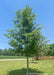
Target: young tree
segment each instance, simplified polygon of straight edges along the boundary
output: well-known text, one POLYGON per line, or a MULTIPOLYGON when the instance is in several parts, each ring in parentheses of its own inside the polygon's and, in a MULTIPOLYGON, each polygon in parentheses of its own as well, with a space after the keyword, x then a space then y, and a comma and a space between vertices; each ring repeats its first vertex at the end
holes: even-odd
POLYGON ((37 16, 38 15, 36 15, 32 12, 32 8, 31 8, 28 6, 26 6, 26 8, 22 10, 19 9, 16 13, 15 20, 13 20, 14 24, 14 28, 9 30, 7 30, 8 34, 4 34, 10 39, 9 44, 18 52, 22 52, 23 51, 27 56, 27 75, 28 75, 28 56, 32 54, 33 55, 39 52, 43 47, 44 42, 43 41, 43 36, 41 35, 41 31, 40 33, 42 27, 41 27, 39 23, 38 25, 35 21, 35 20, 37 16))

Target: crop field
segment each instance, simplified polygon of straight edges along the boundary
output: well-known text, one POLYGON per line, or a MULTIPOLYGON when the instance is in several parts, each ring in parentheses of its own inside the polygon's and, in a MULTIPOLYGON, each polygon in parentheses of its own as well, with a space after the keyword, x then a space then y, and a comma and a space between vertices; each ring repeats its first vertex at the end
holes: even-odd
MULTIPOLYGON (((26 67, 28 66, 26 64, 27 64, 26 60, 22 61, 22 60, 18 60, 16 61, 16 60, 15 61, 13 60, 13 61, 0 61, 0 75, 26 75, 26 67)), ((54 73, 54 60, 38 60, 38 61, 35 61, 32 63, 32 61, 31 60, 29 60, 29 73, 31 73, 30 75, 50 75, 51 74, 51 75, 54 75, 53 73, 54 73), (38 74, 36 74, 37 72, 38 74), (34 73, 32 74, 32 73, 34 73), (49 73, 49 74, 48 73, 49 73)))

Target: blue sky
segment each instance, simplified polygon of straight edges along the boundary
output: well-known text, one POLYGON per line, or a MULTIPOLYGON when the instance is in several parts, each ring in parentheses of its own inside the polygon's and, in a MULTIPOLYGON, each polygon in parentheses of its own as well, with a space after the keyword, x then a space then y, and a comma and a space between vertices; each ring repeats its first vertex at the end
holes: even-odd
POLYGON ((22 9, 25 8, 26 4, 28 4, 29 3, 32 8, 33 5, 33 11, 35 11, 37 15, 37 19, 38 23, 40 23, 45 26, 42 30, 42 34, 46 37, 47 37, 48 40, 52 40, 48 43, 54 43, 54 0, 0 0, 0 49, 3 49, 11 47, 8 45, 8 39, 2 34, 6 33, 6 30, 9 29, 13 28, 13 22, 10 20, 14 19, 15 13, 18 9, 22 9))

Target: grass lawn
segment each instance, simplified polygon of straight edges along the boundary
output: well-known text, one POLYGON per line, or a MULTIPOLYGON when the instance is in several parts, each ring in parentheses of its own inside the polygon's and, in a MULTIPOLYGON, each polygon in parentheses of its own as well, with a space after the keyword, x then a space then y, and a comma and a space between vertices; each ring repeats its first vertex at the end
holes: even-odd
POLYGON ((24 56, 0 56, 0 59, 22 59, 23 57, 23 59, 27 57, 24 56))
MULTIPOLYGON (((26 73, 26 67, 27 65, 26 65, 26 60, 22 61, 21 60, 19 61, 17 60, 17 61, 15 61, 13 60, 13 61, 0 61, 0 75, 27 75, 25 74, 26 73)), ((29 61, 30 63, 29 63, 29 73, 54 73, 54 60, 39 60, 39 61, 34 61, 34 63, 31 63, 31 61, 29 61)), ((49 75, 49 74, 40 74, 40 75, 49 75)), ((34 75, 37 75, 37 74, 34 74, 34 75)), ((33 74, 30 74, 33 75, 33 74)), ((39 74, 38 75, 39 75, 39 74)), ((54 74, 53 75, 54 75, 54 74)))

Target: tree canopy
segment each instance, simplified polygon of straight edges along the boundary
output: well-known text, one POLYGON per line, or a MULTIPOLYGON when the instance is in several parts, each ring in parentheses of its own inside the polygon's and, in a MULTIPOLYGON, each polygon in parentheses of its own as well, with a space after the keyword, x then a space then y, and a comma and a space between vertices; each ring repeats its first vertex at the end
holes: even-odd
POLYGON ((41 32, 42 26, 39 24, 37 24, 36 19, 37 15, 35 15, 35 13, 31 10, 33 9, 28 6, 25 6, 27 7, 22 10, 20 8, 16 13, 15 20, 11 20, 14 22, 14 28, 13 29, 7 30, 8 34, 4 34, 11 40, 9 40, 9 44, 18 52, 22 52, 23 50, 24 53, 29 55, 38 53, 39 52, 44 49, 43 48, 43 47, 45 43, 45 38, 42 34, 41 32))

